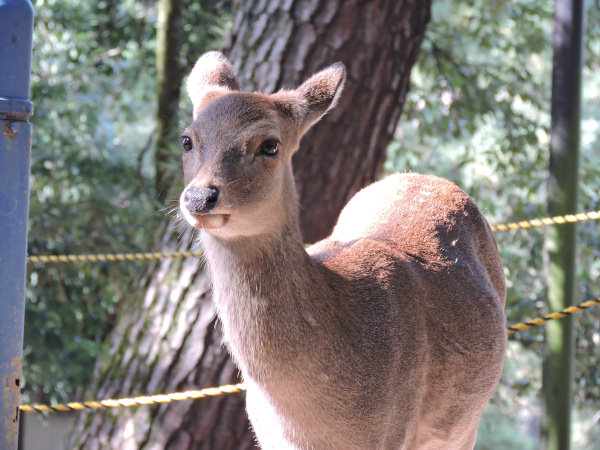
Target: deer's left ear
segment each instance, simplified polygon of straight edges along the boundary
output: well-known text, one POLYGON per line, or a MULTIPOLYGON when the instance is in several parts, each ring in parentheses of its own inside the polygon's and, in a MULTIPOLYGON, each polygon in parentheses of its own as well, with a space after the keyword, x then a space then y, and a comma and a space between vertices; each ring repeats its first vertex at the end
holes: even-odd
POLYGON ((193 105, 195 118, 199 109, 207 95, 212 92, 217 93, 227 91, 239 90, 240 86, 233 68, 228 59, 220 52, 212 51, 204 54, 196 62, 187 82, 187 90, 193 105))
POLYGON ((302 84, 296 91, 306 102, 307 106, 307 119, 315 122, 321 118, 327 111, 335 106, 341 94, 346 77, 346 73, 345 66, 340 61, 315 74, 302 84))
POLYGON ((287 114, 293 116, 299 127, 302 135, 329 110, 335 106, 342 92, 346 76, 345 66, 341 62, 337 62, 313 75, 299 87, 295 90, 289 91, 281 91, 273 95, 287 114))

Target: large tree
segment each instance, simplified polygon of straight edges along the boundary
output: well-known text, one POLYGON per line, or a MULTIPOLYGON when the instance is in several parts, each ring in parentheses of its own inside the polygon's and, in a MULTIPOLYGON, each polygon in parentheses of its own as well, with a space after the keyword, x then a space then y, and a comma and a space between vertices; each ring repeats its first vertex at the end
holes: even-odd
MULTIPOLYGON (((356 191, 376 178, 384 161, 386 148, 392 137, 408 89, 410 70, 416 59, 430 15, 430 1, 407 0, 391 2, 385 1, 304 0, 279 2, 253 0, 238 3, 231 35, 225 49, 246 88, 270 92, 281 88, 295 87, 317 70, 339 60, 347 64, 348 76, 345 91, 337 107, 304 138, 294 163, 302 210, 302 225, 307 241, 314 241, 326 235, 332 227, 341 208, 356 191)), ((165 259, 149 265, 132 296, 123 306, 118 324, 107 342, 106 353, 97 366, 94 386, 87 396, 101 398, 174 391, 238 382, 238 373, 221 344, 221 330, 215 318, 211 300, 210 281, 200 259, 170 260, 165 259)), ((243 394, 233 394, 209 400, 187 401, 155 406, 81 413, 68 448, 178 448, 234 449, 254 447, 254 441, 245 415, 243 394)), ((179 237, 173 223, 166 221, 156 248, 164 251, 185 250, 192 240, 188 229, 179 237)))

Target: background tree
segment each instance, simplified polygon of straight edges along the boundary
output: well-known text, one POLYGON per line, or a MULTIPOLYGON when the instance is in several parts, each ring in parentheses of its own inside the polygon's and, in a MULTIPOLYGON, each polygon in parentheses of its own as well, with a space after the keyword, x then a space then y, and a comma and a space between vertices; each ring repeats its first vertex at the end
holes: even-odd
MULTIPOLYGON (((345 93, 337 107, 303 143, 295 164, 303 209, 305 232, 309 240, 317 240, 331 228, 341 207, 356 190, 375 179, 384 161, 386 147, 392 137, 408 87, 410 70, 416 59, 430 13, 428 3, 414 1, 392 2, 362 2, 325 0, 318 2, 244 2, 239 4, 227 49, 246 87, 269 92, 284 87, 295 86, 319 69, 340 59, 348 64, 348 78, 345 93)), ((145 293, 126 302, 95 379, 96 387, 92 396, 117 396, 135 393, 171 391, 238 381, 238 374, 221 344, 221 333, 213 312, 207 275, 199 261, 190 259, 183 261, 164 260, 151 265, 136 290, 145 293)), ((185 402, 155 407, 82 415, 69 448, 95 448, 107 445, 120 448, 244 448, 253 446, 253 438, 247 426, 243 396, 239 394, 205 401, 185 402)), ((171 224, 166 224, 159 249, 166 250, 186 245, 188 240, 178 241, 171 224)))
POLYGON ((228 28, 228 22, 231 6, 230 1, 159 0, 158 5, 158 12, 156 44, 156 71, 157 91, 156 131, 152 135, 154 142, 154 195, 159 206, 164 205, 180 169, 179 161, 172 157, 180 148, 177 137, 180 130, 179 119, 182 80, 193 63, 196 55, 220 42, 224 29, 228 28))
MULTIPOLYGON (((554 21, 551 127, 550 136, 550 157, 548 187, 548 211, 551 216, 563 215, 578 211, 580 126, 582 57, 584 30, 584 9, 582 0, 555 0, 554 21)), ((542 421, 542 443, 545 449, 570 449, 571 431, 574 353, 575 342, 572 316, 561 321, 549 323, 546 329, 546 352, 543 368, 543 393, 544 407, 542 421)), ((546 249, 548 256, 548 302, 551 310, 561 310, 578 303, 576 299, 576 223, 548 229, 546 236, 546 249)))
POLYGON ((175 172, 172 165, 172 157, 173 143, 177 135, 178 115, 181 85, 184 74, 184 69, 181 59, 182 40, 184 35, 182 17, 184 0, 159 0, 158 5, 158 23, 156 45, 157 92, 158 96, 157 115, 156 145, 154 154, 155 166, 155 190, 157 198, 159 204, 163 204, 172 185, 175 172))

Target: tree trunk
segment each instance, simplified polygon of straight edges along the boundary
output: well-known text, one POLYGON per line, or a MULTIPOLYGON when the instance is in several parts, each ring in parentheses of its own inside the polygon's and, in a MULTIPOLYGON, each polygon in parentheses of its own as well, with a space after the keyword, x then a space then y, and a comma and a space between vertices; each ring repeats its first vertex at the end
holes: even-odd
MULTIPOLYGON (((555 4, 554 27, 554 43, 551 126, 549 185, 549 212, 551 216, 577 213, 581 88, 582 53, 584 34, 584 19, 585 9, 583 0, 557 0, 555 4)), ((541 426, 541 448, 550 450, 570 449, 571 403, 573 380, 573 362, 575 343, 572 316, 548 323, 545 329, 547 350, 543 366, 543 385, 542 390, 544 405, 541 426)), ((546 229, 546 246, 548 265, 548 300, 550 312, 558 311, 575 304, 576 223, 572 223, 546 229)))
POLYGON ((387 146, 393 136, 408 88, 411 68, 417 57, 425 28, 430 16, 430 2, 406 1, 314 1, 271 2, 261 11, 255 7, 263 2, 243 2, 234 23, 229 54, 246 88, 268 92, 283 88, 294 88, 313 73, 338 60, 346 63, 348 74, 345 88, 338 105, 328 115, 322 124, 308 131, 294 160, 294 168, 303 211, 301 220, 306 242, 315 242, 328 234, 334 225, 339 212, 356 191, 375 180, 383 165, 387 146))
POLYGON ((181 62, 181 53, 183 34, 182 12, 183 0, 160 0, 158 7, 158 22, 156 59, 158 98, 157 123, 155 149, 155 187, 157 199, 160 205, 164 203, 174 180, 176 172, 173 167, 175 148, 178 148, 175 137, 178 130, 178 117, 180 93, 183 76, 183 70, 181 62))
MULTIPOLYGON (((294 163, 298 188, 301 194, 303 228, 309 241, 320 239, 331 229, 340 210, 353 193, 376 178, 385 158, 385 150, 393 134, 408 87, 410 70, 416 59, 430 14, 430 1, 343 1, 325 0, 273 2, 254 0, 239 4, 226 52, 231 58, 245 87, 268 92, 287 87, 295 87, 320 68, 339 60, 347 64, 348 76, 346 88, 337 107, 304 138, 294 163)), ((95 375, 95 386, 88 397, 103 398, 184 390, 238 382, 238 373, 221 344, 221 329, 214 318, 209 281, 199 260, 164 260, 150 264, 135 294, 125 306, 95 375)), ((254 441, 245 415, 243 394, 233 394, 216 398, 98 412, 82 412, 68 448, 112 448, 241 449, 254 447, 254 441)), ((178 244, 173 224, 166 224, 159 248, 166 251, 184 247, 192 239, 186 234, 178 244)))

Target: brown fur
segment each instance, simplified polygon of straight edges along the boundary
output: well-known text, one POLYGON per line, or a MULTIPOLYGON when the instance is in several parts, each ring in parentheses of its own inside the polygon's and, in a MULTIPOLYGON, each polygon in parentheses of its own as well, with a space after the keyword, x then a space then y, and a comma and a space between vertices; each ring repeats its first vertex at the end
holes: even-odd
POLYGON ((217 311, 224 326, 226 341, 247 385, 247 409, 261 446, 266 449, 472 449, 480 414, 495 389, 501 373, 506 340, 504 309, 505 283, 496 245, 485 219, 470 198, 453 183, 431 175, 395 174, 362 190, 345 207, 331 236, 305 251, 298 224, 298 205, 290 162, 303 133, 333 105, 345 81, 341 63, 316 74, 295 91, 285 91, 270 95, 238 92, 234 87, 206 81, 235 79, 231 66, 215 55, 198 61, 188 83, 195 110, 195 120, 184 133, 193 141, 193 150, 184 153, 184 173, 187 193, 191 187, 219 189, 218 202, 204 211, 190 211, 185 190, 181 198, 181 210, 192 226, 202 229, 201 238, 213 279, 217 311), (264 156, 261 145, 268 140, 280 141, 278 155, 264 156))

